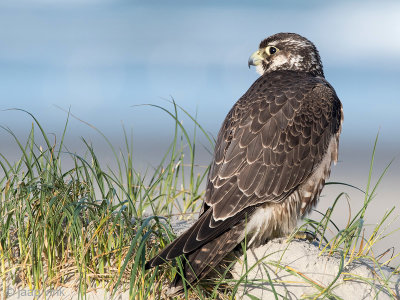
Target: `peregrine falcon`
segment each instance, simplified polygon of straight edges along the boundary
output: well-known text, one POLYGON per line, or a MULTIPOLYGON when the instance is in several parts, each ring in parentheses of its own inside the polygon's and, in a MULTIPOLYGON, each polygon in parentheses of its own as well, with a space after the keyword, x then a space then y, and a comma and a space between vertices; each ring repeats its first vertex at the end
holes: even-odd
POLYGON ((208 177, 204 201, 198 220, 186 231, 146 264, 146 268, 151 268, 182 255, 184 263, 184 280, 179 274, 172 283, 170 293, 175 294, 182 291, 184 282, 194 284, 218 266, 227 255, 246 238, 246 247, 256 247, 274 238, 288 235, 295 229, 298 220, 305 216, 317 202, 326 180, 330 173, 331 163, 337 161, 339 138, 343 117, 342 106, 335 91, 325 78, 319 54, 314 44, 307 39, 295 33, 278 33, 263 40, 256 51, 249 57, 248 66, 254 65, 260 76, 240 99, 234 105, 226 117, 219 132, 208 177))

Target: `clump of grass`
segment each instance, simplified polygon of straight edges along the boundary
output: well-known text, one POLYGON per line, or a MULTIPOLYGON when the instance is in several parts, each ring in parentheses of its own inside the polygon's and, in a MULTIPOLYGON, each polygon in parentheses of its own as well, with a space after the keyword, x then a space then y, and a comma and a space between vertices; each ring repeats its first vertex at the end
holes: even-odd
MULTIPOLYGON (((83 153, 71 153, 64 143, 69 119, 73 115, 69 113, 60 139, 50 137, 37 119, 28 112, 21 110, 32 118, 33 124, 27 139, 23 142, 7 127, 1 128, 13 138, 21 154, 21 158, 13 163, 0 153, 0 167, 3 174, 0 180, 0 276, 3 282, 1 289, 5 300, 7 284, 21 285, 37 290, 61 287, 75 287, 81 296, 94 289, 103 288, 113 295, 124 289, 129 289, 130 299, 162 299, 162 288, 180 269, 179 264, 169 264, 144 272, 145 261, 154 255, 174 238, 169 222, 172 215, 191 216, 198 212, 203 194, 202 186, 209 168, 196 168, 196 143, 199 133, 208 140, 210 149, 213 149, 213 140, 187 111, 172 102, 172 111, 160 106, 150 105, 167 113, 174 121, 174 136, 168 149, 155 168, 143 174, 136 169, 133 160, 133 138, 124 129, 125 149, 118 149, 98 130, 94 128, 108 144, 116 162, 115 170, 103 165, 91 143, 82 137, 83 153), (181 114, 193 123, 191 134, 180 121, 181 114), (72 160, 74 166, 65 170, 64 159, 72 160)), ((332 211, 344 194, 339 195, 330 209, 317 221, 308 219, 300 229, 311 231, 319 238, 322 251, 328 253, 339 253, 343 258, 343 265, 355 260, 367 258, 378 263, 380 258, 370 255, 372 247, 384 234, 385 224, 393 210, 387 213, 368 239, 363 236, 364 214, 383 175, 370 193, 370 187, 373 159, 372 159, 364 205, 344 229, 340 230, 331 220, 332 211), (333 230, 337 231, 333 238, 328 238, 326 233, 333 230)), ((187 299, 234 299, 240 283, 246 280, 245 276, 237 282, 227 279, 228 269, 210 286, 203 287, 199 285, 190 290, 186 289, 183 297, 187 299)), ((268 276, 271 291, 276 299, 285 297, 276 293, 273 280, 268 276)), ((333 284, 327 288, 318 289, 320 296, 330 296, 333 284)), ((256 266, 248 266, 247 273, 256 266)), ((341 266, 338 276, 344 271, 341 266)), ((288 272, 297 272, 288 268, 288 272)))
POLYGON ((195 168, 195 140, 198 129, 212 142, 193 117, 194 132, 191 136, 179 121, 178 107, 174 102, 172 112, 160 107, 175 120, 174 137, 169 148, 157 167, 143 175, 135 168, 132 157, 133 142, 124 129, 125 149, 115 149, 106 137, 100 132, 114 154, 117 170, 113 170, 102 164, 90 142, 82 138, 85 149, 84 153, 70 153, 64 142, 71 113, 67 118, 64 130, 59 140, 53 140, 35 117, 28 112, 21 110, 32 118, 33 124, 27 140, 23 142, 7 127, 2 127, 14 140, 22 156, 13 163, 0 153, 0 165, 3 175, 0 182, 0 264, 3 299, 6 295, 6 287, 9 283, 26 286, 31 289, 42 290, 64 286, 76 287, 82 295, 101 286, 111 292, 120 287, 129 287, 132 298, 156 297, 160 293, 162 282, 174 275, 169 272, 144 272, 144 261, 167 244, 172 236, 169 225, 161 220, 175 214, 182 216, 196 212, 203 192, 200 188, 208 170, 195 168), (67 170, 63 169, 63 161, 67 158, 73 161, 73 167, 67 170), (151 210, 150 216, 144 212, 151 210))

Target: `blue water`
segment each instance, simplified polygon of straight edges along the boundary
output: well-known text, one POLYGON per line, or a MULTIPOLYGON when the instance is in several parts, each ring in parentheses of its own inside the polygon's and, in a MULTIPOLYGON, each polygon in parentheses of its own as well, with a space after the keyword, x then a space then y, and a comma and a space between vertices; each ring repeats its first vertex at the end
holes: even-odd
MULTIPOLYGON (((146 136, 150 133, 162 135, 172 129, 163 123, 168 122, 162 113, 155 109, 136 107, 132 105, 148 103, 169 107, 167 100, 173 99, 193 114, 197 112, 199 121, 206 129, 215 134, 229 109, 234 103, 247 89, 257 76, 253 70, 248 70, 244 62, 242 67, 206 66, 162 66, 130 65, 121 67, 95 68, 69 71, 63 68, 37 65, 0 64, 0 96, 2 109, 16 107, 26 109, 32 113, 49 129, 62 127, 67 114, 58 108, 69 109, 80 118, 96 126, 107 134, 111 135, 121 131, 121 120, 128 129, 132 128, 139 134, 146 136)), ((393 70, 365 69, 359 70, 342 68, 326 67, 326 77, 335 88, 343 103, 345 119, 343 136, 348 138, 365 139, 372 139, 380 128, 383 136, 393 136, 387 143, 399 143, 400 137, 398 130, 400 126, 400 91, 399 87, 400 71, 393 70)), ((6 125, 17 131, 29 127, 30 119, 18 112, 2 111, 1 116, 1 124, 6 125)))

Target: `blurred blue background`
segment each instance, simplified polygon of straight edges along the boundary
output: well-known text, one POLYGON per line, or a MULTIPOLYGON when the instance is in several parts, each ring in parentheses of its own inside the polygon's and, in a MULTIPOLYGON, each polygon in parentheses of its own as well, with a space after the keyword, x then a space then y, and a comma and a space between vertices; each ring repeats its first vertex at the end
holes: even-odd
MULTIPOLYGON (((371 224, 382 216, 384 211, 400 201, 396 188, 400 183, 400 165, 397 161, 400 151, 400 2, 396 1, 240 1, 171 1, 43 0, 2 0, 0 4, 0 110, 16 107, 26 109, 37 117, 48 132, 61 133, 66 119, 65 109, 102 130, 117 147, 123 144, 121 121, 128 129, 133 128, 136 161, 146 164, 158 161, 173 133, 173 123, 166 115, 156 109, 131 106, 146 103, 168 106, 164 99, 174 98, 177 103, 197 116, 204 128, 215 136, 227 112, 258 76, 254 69, 247 69, 248 57, 265 37, 278 32, 295 32, 305 36, 315 43, 321 54, 326 77, 334 87, 343 103, 345 119, 341 142, 340 162, 333 172, 332 179, 364 187, 367 180, 370 156, 376 134, 380 130, 376 162, 375 179, 391 159, 397 157, 380 187, 371 218, 371 224)), ((105 145, 91 128, 76 120, 71 120, 66 141, 74 151, 83 148, 78 137, 83 136, 98 144, 106 162, 109 158, 105 145)), ((0 111, 0 124, 9 127, 20 137, 28 134, 32 121, 26 114, 14 111, 0 111)), ((17 153, 15 144, 6 132, 0 133, 0 152, 13 157, 17 153)), ((352 206, 356 208, 363 200, 363 196, 356 193, 352 198, 352 206)), ((325 193, 330 200, 341 188, 328 187, 325 193)), ((207 165, 211 158, 205 151, 199 158, 207 165)), ((330 204, 329 200, 320 203, 321 211, 330 204)))

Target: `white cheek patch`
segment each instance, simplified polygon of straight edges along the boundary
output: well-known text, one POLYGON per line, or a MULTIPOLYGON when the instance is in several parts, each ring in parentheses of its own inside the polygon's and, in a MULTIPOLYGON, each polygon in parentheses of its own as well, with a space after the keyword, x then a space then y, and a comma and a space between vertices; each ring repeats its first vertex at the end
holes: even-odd
POLYGON ((280 66, 286 64, 288 62, 287 57, 281 54, 273 58, 272 62, 269 67, 270 70, 275 70, 280 66))
POLYGON ((256 66, 256 72, 261 75, 263 75, 265 71, 263 68, 262 64, 260 64, 256 66))

